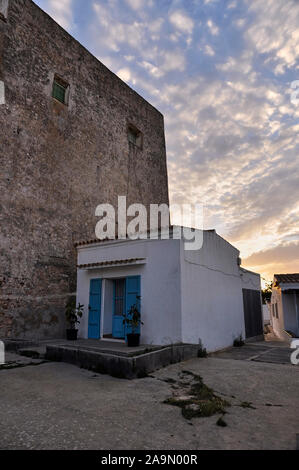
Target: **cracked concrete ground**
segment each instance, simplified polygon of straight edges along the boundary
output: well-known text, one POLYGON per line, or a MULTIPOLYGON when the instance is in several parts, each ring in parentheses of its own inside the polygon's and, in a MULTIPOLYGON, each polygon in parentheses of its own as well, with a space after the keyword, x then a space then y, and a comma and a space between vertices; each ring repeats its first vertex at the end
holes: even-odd
POLYGON ((5 364, 0 364, 0 371, 3 370, 8 370, 17 368, 30 366, 39 365, 45 362, 43 359, 35 359, 28 357, 21 356, 15 353, 11 353, 9 352, 5 354, 5 364))
POLYGON ((27 363, 24 367, 0 371, 0 443, 1 449, 157 449, 175 450, 228 449, 296 449, 296 436, 299 432, 299 367, 286 364, 266 363, 221 357, 195 359, 165 368, 144 379, 128 381, 91 373, 71 365, 60 363, 44 363, 33 367, 27 363), (181 372, 187 370, 201 376, 206 384, 217 394, 232 403, 224 417, 227 427, 216 426, 219 415, 206 418, 195 418, 190 421, 183 418, 180 408, 167 405, 162 402, 173 395, 173 388, 180 379, 181 372), (251 404, 250 408, 241 406, 242 402, 251 404))

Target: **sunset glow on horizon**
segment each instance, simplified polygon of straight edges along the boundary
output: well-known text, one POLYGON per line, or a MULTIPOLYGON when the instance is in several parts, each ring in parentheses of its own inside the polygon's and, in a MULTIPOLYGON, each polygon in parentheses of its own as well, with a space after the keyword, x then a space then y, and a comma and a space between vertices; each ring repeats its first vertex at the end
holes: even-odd
POLYGON ((170 199, 171 203, 204 204, 204 229, 213 229, 240 250, 243 267, 259 273, 265 280, 271 281, 274 273, 299 273, 299 163, 298 154, 299 102, 296 98, 296 83, 299 79, 299 2, 294 0, 92 0, 38 0, 37 4, 46 11, 110 69, 163 113, 165 120, 170 199))

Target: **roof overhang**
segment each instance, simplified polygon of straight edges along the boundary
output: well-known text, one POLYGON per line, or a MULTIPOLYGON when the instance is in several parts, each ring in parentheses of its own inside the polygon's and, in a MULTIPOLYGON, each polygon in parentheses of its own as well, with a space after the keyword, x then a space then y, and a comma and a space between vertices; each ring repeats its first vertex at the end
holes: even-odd
POLYGON ((147 263, 147 259, 145 258, 131 258, 129 259, 113 260, 109 260, 97 262, 86 264, 77 265, 77 268, 83 270, 95 270, 111 268, 120 267, 134 266, 139 265, 143 265, 147 263))
POLYGON ((299 283, 281 283, 280 282, 279 287, 283 292, 290 291, 299 290, 299 283))

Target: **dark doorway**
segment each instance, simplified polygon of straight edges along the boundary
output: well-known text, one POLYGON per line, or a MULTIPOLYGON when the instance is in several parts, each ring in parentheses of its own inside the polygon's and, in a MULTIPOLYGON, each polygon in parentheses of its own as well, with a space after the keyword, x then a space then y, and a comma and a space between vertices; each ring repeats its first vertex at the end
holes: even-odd
POLYGON ((254 337, 263 335, 263 325, 262 308, 260 291, 253 290, 247 289, 243 289, 243 297, 244 313, 245 323, 246 339, 254 337))

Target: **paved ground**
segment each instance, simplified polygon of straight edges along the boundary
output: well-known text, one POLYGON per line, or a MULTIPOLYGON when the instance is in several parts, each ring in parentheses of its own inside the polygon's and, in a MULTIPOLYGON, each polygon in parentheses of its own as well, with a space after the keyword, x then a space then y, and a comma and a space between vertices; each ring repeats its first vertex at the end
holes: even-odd
MULTIPOLYGON (((96 352, 109 352, 123 356, 133 356, 152 351, 163 349, 161 346, 149 345, 141 345, 137 347, 132 347, 128 348, 125 342, 113 340, 103 340, 83 339, 79 339, 76 341, 69 341, 61 339, 51 339, 49 340, 44 340, 40 341, 34 345, 27 346, 25 340, 23 345, 20 349, 23 351, 31 352, 33 351, 38 352, 41 356, 45 356, 47 345, 55 346, 59 346, 75 348, 82 348, 96 352)), ((16 340, 10 343, 17 343, 16 340)))
POLYGON ((217 353, 213 356, 218 358, 227 359, 232 359, 241 360, 270 363, 283 364, 290 365, 290 356, 291 352, 289 343, 279 342, 257 342, 255 343, 249 343, 244 346, 240 348, 234 348, 225 352, 217 353))
MULTIPOLYGON (((236 349, 208 359, 195 359, 179 364, 173 365, 153 374, 153 377, 131 381, 116 379, 108 376, 96 375, 68 364, 48 363, 29 365, 31 360, 10 355, 6 358, 12 362, 23 361, 23 367, 0 371, 0 449, 205 449, 296 449, 296 436, 299 432, 299 366, 247 360, 247 349, 257 347, 251 345, 242 350, 236 349), (224 418, 228 427, 220 427, 216 425, 219 415, 208 418, 194 418, 191 422, 184 419, 179 408, 164 404, 164 400, 172 396, 173 389, 180 380, 179 374, 185 369, 203 377, 205 383, 232 404, 224 418), (235 360, 237 353, 246 355, 240 360, 235 360), (250 408, 240 406, 250 404, 250 408)), ((268 357, 262 350, 261 357, 268 357)))

